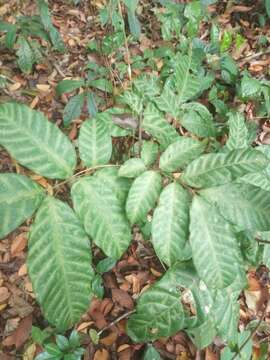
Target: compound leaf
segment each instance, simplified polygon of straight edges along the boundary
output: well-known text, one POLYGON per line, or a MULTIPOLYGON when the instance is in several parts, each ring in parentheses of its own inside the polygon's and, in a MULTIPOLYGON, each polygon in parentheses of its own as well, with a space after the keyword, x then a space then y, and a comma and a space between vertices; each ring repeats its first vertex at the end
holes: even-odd
POLYGON ((30 232, 27 265, 35 293, 46 318, 59 329, 63 331, 71 327, 79 320, 81 315, 87 310, 91 297, 91 281, 93 277, 93 271, 91 267, 90 242, 79 221, 70 207, 61 201, 51 197, 47 197, 38 211, 30 232))
POLYGON ((81 159, 82 159, 87 167, 94 167, 94 166, 107 164, 110 159, 112 152, 112 142, 109 129, 106 123, 98 116, 90 120, 85 121, 82 126, 80 130, 79 139, 79 151, 81 159))
POLYGON ((154 206, 157 200, 161 190, 162 182, 162 178, 157 172, 153 171, 146 171, 134 180, 129 191, 127 200, 126 205, 126 210, 127 216, 132 225, 136 223, 144 222, 147 214, 154 206))
POLYGON ((208 187, 225 184, 232 181, 237 178, 243 176, 248 173, 257 172, 263 170, 269 161, 263 154, 256 150, 252 149, 248 149, 246 150, 234 150, 227 153, 214 153, 203 155, 190 163, 184 172, 182 179, 189 185, 197 188, 204 187, 208 187))
POLYGON ((197 140, 185 137, 180 137, 177 141, 169 145, 168 147, 160 157, 159 166, 163 171, 173 172, 182 168, 188 164, 191 161, 197 158, 204 150, 206 146, 206 142, 201 142, 197 140))
POLYGON ((154 211, 152 225, 152 241, 154 249, 160 260, 161 260, 170 267, 174 263, 181 258, 189 235, 189 215, 190 197, 188 192, 177 183, 171 183, 163 189, 161 193, 158 206, 154 211))
POLYGON ((31 217, 34 212, 40 204, 44 196, 44 193, 41 187, 29 178, 23 175, 8 173, 0 174, 0 216, 1 220, 0 233, 0 238, 4 237, 24 222, 27 218, 31 217))
POLYGON ((0 144, 22 165, 39 174, 48 178, 55 178, 64 179, 71 176, 76 165, 76 155, 74 147, 66 136, 40 112, 32 109, 23 104, 7 103, 0 106, 0 125, 1 129, 0 136, 0 144))
POLYGON ((237 240, 233 232, 230 224, 219 214, 214 206, 212 206, 201 197, 195 196, 192 202, 190 214, 190 242, 192 250, 194 264, 200 277, 209 287, 216 288, 224 288, 228 286, 233 282, 238 272, 240 259, 238 255, 237 240))
POLYGON ((201 191, 201 195, 216 206, 225 219, 236 225, 240 231, 247 229, 262 231, 270 231, 270 219, 269 215, 270 211, 270 193, 258 187, 249 184, 239 183, 233 183, 218 187, 215 187, 201 191))
POLYGON ((121 203, 110 186, 105 183, 99 181, 98 177, 86 177, 73 184, 71 192, 75 211, 83 223, 86 231, 91 237, 96 245, 100 247, 107 256, 115 259, 119 259, 130 244, 131 238, 130 228, 121 203))

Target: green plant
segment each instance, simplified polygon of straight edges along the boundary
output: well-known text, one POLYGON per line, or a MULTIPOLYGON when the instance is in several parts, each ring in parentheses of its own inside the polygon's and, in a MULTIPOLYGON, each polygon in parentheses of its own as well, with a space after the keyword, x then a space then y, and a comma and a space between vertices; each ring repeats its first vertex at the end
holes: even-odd
POLYGON ((33 326, 32 329, 32 338, 34 342, 42 346, 46 350, 38 354, 35 358, 35 360, 80 360, 84 352, 84 348, 80 347, 81 343, 80 337, 77 331, 73 330, 68 338, 62 335, 55 335, 55 342, 51 342, 50 337, 51 339, 52 334, 44 329, 43 331, 38 328, 33 326))
POLYGON ((15 24, 0 21, 0 32, 5 32, 5 45, 7 49, 15 50, 18 58, 17 62, 20 69, 27 74, 31 72, 34 64, 38 63, 42 60, 43 54, 43 50, 39 42, 36 38, 39 38, 49 43, 51 42, 54 48, 59 51, 64 51, 64 44, 59 33, 52 23, 47 2, 44 0, 36 0, 39 12, 39 15, 31 16, 21 16, 17 18, 15 24))

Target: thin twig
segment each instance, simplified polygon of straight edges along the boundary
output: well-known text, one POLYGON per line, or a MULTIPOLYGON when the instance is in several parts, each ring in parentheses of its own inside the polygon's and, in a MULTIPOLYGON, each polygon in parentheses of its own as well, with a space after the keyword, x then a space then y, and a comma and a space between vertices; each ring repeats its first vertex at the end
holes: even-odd
POLYGON ((98 165, 93 167, 87 168, 73 175, 67 179, 59 183, 54 185, 52 188, 53 189, 57 188, 69 182, 73 179, 86 173, 89 172, 89 173, 93 171, 101 168, 112 167, 118 167, 121 165, 110 164, 106 164, 108 165, 98 165))
POLYGON ((127 317, 135 312, 135 310, 132 310, 128 312, 123 314, 108 325, 106 326, 96 334, 99 336, 103 333, 103 332, 116 324, 123 319, 127 317))
POLYGON ((119 13, 122 19, 123 23, 123 32, 125 44, 127 58, 128 66, 128 72, 129 80, 132 81, 131 66, 130 67, 131 61, 130 53, 129 51, 128 42, 126 34, 125 29, 124 19, 121 6, 121 2, 122 1, 118 0, 118 5, 119 13))
POLYGON ((257 331, 262 322, 266 312, 267 306, 267 304, 266 304, 263 311, 258 323, 257 324, 256 326, 248 337, 240 347, 238 350, 231 359, 231 360, 235 360, 240 354, 243 349, 257 331))
POLYGON ((255 240, 259 243, 270 244, 270 241, 266 240, 257 239, 255 240))

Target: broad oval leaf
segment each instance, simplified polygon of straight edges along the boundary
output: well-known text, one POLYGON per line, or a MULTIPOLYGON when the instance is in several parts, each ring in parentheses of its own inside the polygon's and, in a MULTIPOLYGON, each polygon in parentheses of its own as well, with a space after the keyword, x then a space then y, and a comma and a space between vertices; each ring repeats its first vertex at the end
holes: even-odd
POLYGON ((177 140, 179 136, 174 127, 169 124, 162 113, 158 111, 154 104, 149 102, 145 110, 142 125, 143 129, 155 138, 159 143, 163 149, 164 149, 171 143, 177 140))
POLYGON ((65 93, 71 92, 81 87, 82 86, 84 86, 84 82, 85 83, 83 79, 67 79, 59 82, 56 87, 56 94, 60 96, 65 93))
POLYGON ((27 265, 35 293, 46 318, 59 329, 63 331, 73 326, 87 309, 91 298, 91 281, 93 277, 93 271, 91 267, 91 257, 89 240, 82 227, 78 219, 70 207, 63 202, 52 197, 47 197, 38 211, 30 231, 27 265))
POLYGON ((143 141, 142 146, 141 153, 141 157, 145 165, 148 166, 152 165, 157 159, 158 155, 158 144, 152 141, 143 141))
POLYGON ((33 110, 25 105, 13 103, 7 103, 0 106, 0 125, 1 129, 0 136, 0 144, 7 149, 11 156, 24 166, 37 173, 48 178, 64 179, 71 176, 76 165, 76 155, 74 147, 66 136, 40 112, 33 110))
POLYGON ((206 146, 206 142, 201 142, 197 140, 185 137, 181 137, 175 142, 169 145, 168 147, 160 157, 159 166, 163 171, 173 172, 186 166, 191 161, 195 159, 200 155, 201 155, 204 150, 206 146))
POLYGON ((134 180, 129 191, 127 200, 126 205, 126 210, 127 216, 132 225, 136 223, 140 223, 144 222, 147 214, 154 206, 157 200, 161 190, 162 184, 162 178, 157 172, 153 171, 146 171, 134 180))
POLYGON ((195 196, 192 202, 190 214, 190 242, 192 250, 194 264, 201 279, 211 288, 224 288, 230 285, 233 281, 238 273, 241 260, 238 254, 238 249, 237 240, 230 224, 218 213, 216 208, 199 196, 195 196))
POLYGON ((129 159, 119 168, 118 175, 121 177, 133 178, 136 177, 142 173, 146 171, 146 167, 142 159, 138 158, 133 158, 129 159))
POLYGON ((105 254, 109 257, 116 259, 116 260, 120 258, 131 242, 131 233, 129 224, 125 215, 124 209, 120 201, 110 186, 98 180, 98 178, 92 177, 86 177, 80 180, 73 185, 71 191, 75 211, 84 224, 85 230, 91 237, 96 245, 100 247, 105 254))
POLYGON ((244 149, 248 147, 248 140, 249 136, 248 129, 246 126, 244 117, 241 113, 237 112, 235 113, 230 113, 228 124, 229 124, 229 138, 226 144, 226 148, 229 150, 240 149, 244 149))
POLYGON ((214 124, 212 115, 205 106, 199 103, 195 102, 191 102, 182 106, 184 113, 180 121, 183 126, 189 131, 194 134, 201 137, 212 137, 216 136, 217 132, 214 124))
POLYGON ((141 295, 138 301, 135 314, 128 320, 127 331, 128 334, 134 342, 140 342, 153 341, 161 337, 173 335, 184 326, 184 313, 180 298, 180 293, 177 287, 177 283, 173 283, 168 277, 166 272, 164 277, 141 295))
POLYGON ((0 174, 0 216, 1 220, 0 231, 0 238, 4 237, 15 229, 34 213, 40 204, 44 196, 44 192, 41 187, 29 178, 23 175, 8 173, 0 174))
POLYGON ((80 130, 79 139, 79 150, 80 156, 83 161, 87 167, 94 167, 100 165, 107 164, 110 159, 112 152, 112 142, 109 130, 106 124, 103 119, 98 116, 90 120, 85 121, 82 126, 80 130))
POLYGON ((240 231, 247 229, 250 229, 260 231, 270 231, 270 192, 249 184, 239 183, 233 183, 222 186, 206 189, 200 192, 202 196, 215 205, 225 219, 236 225, 240 231))
POLYGON ((248 173, 257 172, 263 170, 269 162, 269 161, 263 154, 256 150, 252 149, 248 149, 246 150, 236 150, 226 153, 214 153, 203 155, 198 158, 189 164, 183 174, 182 179, 184 181, 189 185, 196 188, 204 187, 208 187, 225 184, 248 173))
POLYGON ((98 178, 100 182, 103 182, 106 186, 110 187, 120 201, 122 205, 125 205, 126 200, 132 181, 131 179, 120 177, 118 175, 118 169, 115 167, 105 167, 107 168, 100 169, 95 172, 93 176, 98 178))
POLYGON ((189 193, 177 183, 171 183, 163 189, 161 193, 158 206, 154 211, 152 225, 152 241, 154 249, 160 260, 167 264, 170 268, 176 261, 180 260, 183 256, 185 246, 188 239, 189 231, 189 208, 191 199, 189 193))

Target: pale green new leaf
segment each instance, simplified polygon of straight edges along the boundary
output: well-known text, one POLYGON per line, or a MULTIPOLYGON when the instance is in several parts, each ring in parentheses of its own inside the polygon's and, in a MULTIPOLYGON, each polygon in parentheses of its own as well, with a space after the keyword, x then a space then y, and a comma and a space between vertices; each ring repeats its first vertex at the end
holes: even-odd
POLYGON ((71 327, 79 320, 81 316, 87 309, 92 296, 91 289, 91 281, 93 277, 93 271, 91 267, 91 257, 89 240, 82 227, 78 219, 70 207, 62 201, 49 197, 43 201, 42 205, 38 211, 30 231, 28 250, 27 266, 34 290, 45 316, 48 321, 62 331, 71 327))
POLYGON ((189 235, 189 208, 191 200, 189 193, 177 183, 171 183, 163 189, 161 193, 158 206, 154 211, 152 223, 152 243, 158 258, 170 267, 177 261, 181 259, 183 256, 184 249, 189 235))
POLYGON ((245 230, 247 229, 261 231, 270 231, 270 192, 261 189, 252 185, 241 183, 233 183, 222 186, 215 187, 201 191, 201 195, 216 206, 224 218, 237 226, 239 231, 245 230))
POLYGON ((227 153, 214 153, 203 155, 191 162, 187 167, 183 174, 182 179, 184 181, 189 185, 196 188, 208 187, 225 184, 230 182, 237 178, 241 177, 248 173, 254 173, 263 170, 269 161, 263 154, 256 150, 252 149, 245 150, 234 150, 227 153))
POLYGON ((248 129, 246 126, 244 117, 241 113, 237 112, 235 113, 230 113, 228 124, 229 124, 229 138, 226 144, 226 148, 229 150, 240 149, 244 149, 248 147, 248 140, 249 136, 248 129))
POLYGON ((162 179, 158 172, 152 171, 146 171, 134 180, 129 191, 127 200, 126 205, 126 210, 127 216, 131 224, 139 223, 144 222, 148 212, 153 208, 159 196, 161 190, 162 184, 162 179))
POLYGON ((99 181, 105 184, 105 186, 106 186, 110 187, 120 201, 123 206, 125 205, 126 200, 132 181, 131 179, 124 178, 118 176, 118 169, 115 167, 110 167, 106 168, 100 169, 95 172, 93 176, 97 177, 99 181))
POLYGON ((192 62, 192 51, 189 56, 183 55, 177 63, 176 65, 175 72, 176 85, 179 97, 178 99, 179 103, 183 103, 195 97, 195 95, 199 92, 200 86, 200 82, 196 75, 191 74, 192 62))
POLYGON ((144 141, 142 142, 141 157, 145 165, 148 166, 152 165, 157 159, 159 147, 158 148, 158 144, 152 141, 144 141))
POLYGON ((39 174, 48 178, 64 179, 71 176, 76 165, 76 155, 74 147, 65 135, 39 111, 33 110, 25 105, 13 103, 7 103, 0 106, 0 143, 11 155, 15 159, 22 165, 39 174))
POLYGON ((181 125, 185 127, 189 132, 193 133, 198 136, 203 137, 215 137, 217 133, 213 119, 213 116, 205 106, 199 103, 195 102, 190 102, 190 103, 183 105, 181 110, 185 111, 180 120, 181 125))
POLYGON ((101 182, 98 177, 85 177, 77 182, 72 186, 71 193, 75 211, 78 215, 84 225, 85 230, 91 237, 96 245, 101 248, 104 253, 109 257, 116 259, 116 260, 120 258, 131 242, 131 235, 130 228, 122 205, 116 194, 109 185, 104 182, 101 182))
POLYGON ((112 140, 110 134, 109 129, 106 123, 97 115, 95 118, 85 121, 82 126, 80 130, 78 143, 80 156, 83 161, 87 167, 94 167, 98 165, 103 165, 108 163, 111 157, 112 151, 112 140))
POLYGON ((180 169, 184 167, 197 157, 202 154, 207 144, 206 142, 202 142, 195 139, 190 138, 186 137, 180 137, 177 141, 169 145, 165 152, 161 155, 159 163, 159 167, 164 171, 173 172, 180 169))
POLYGON ((167 147, 171 143, 177 140, 179 136, 174 127, 169 124, 166 120, 164 116, 153 104, 149 102, 145 110, 142 125, 143 129, 151 135, 159 142, 163 149, 167 147))
POLYGON ((237 240, 230 224, 218 213, 216 208, 212 206, 205 200, 199 196, 195 196, 192 202, 190 214, 190 242, 192 250, 194 264, 201 279, 205 282, 207 286, 214 288, 224 288, 230 285, 237 275, 239 267, 239 261, 237 240))
POLYGON ((15 229, 33 214, 40 204, 44 196, 44 192, 40 186, 29 178, 23 175, 8 173, 0 174, 0 216, 1 220, 0 229, 0 238, 3 238, 15 229))
POLYGON ((129 159, 120 167, 118 172, 118 176, 123 177, 132 178, 136 177, 146 171, 146 167, 142 159, 138 158, 133 158, 129 159))

